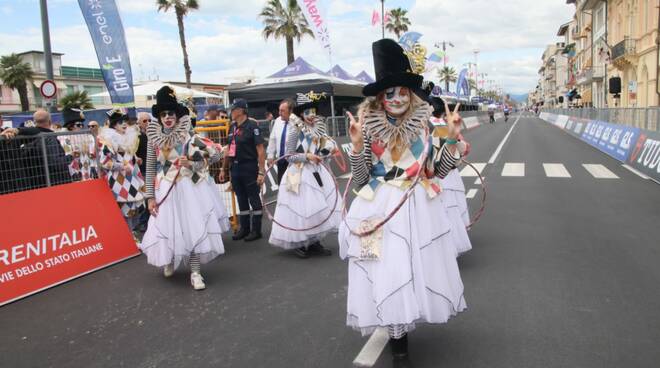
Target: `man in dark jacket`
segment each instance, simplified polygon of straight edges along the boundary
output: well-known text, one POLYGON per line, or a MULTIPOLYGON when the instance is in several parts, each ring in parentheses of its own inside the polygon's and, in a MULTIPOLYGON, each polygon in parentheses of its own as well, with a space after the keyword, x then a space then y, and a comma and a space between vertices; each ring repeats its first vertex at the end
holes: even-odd
POLYGON ((46 156, 48 171, 48 176, 51 186, 68 183, 72 181, 68 168, 69 163, 63 148, 55 135, 47 134, 52 132, 51 127, 52 123, 50 114, 41 108, 34 113, 33 118, 35 124, 35 128, 11 128, 2 132, 2 135, 8 138, 12 138, 15 136, 34 136, 34 138, 25 141, 21 148, 22 163, 27 176, 26 181, 27 187, 21 189, 34 189, 48 186, 44 168, 44 146, 46 156), (42 138, 44 142, 42 146, 42 138))

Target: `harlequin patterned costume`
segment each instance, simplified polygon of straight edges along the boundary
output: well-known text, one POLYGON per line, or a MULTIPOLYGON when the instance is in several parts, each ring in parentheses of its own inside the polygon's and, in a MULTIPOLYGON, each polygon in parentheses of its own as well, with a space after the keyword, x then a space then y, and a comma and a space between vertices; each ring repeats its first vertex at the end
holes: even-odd
POLYGON ((307 124, 292 114, 287 139, 287 155, 293 155, 288 158, 289 164, 279 188, 276 210, 274 216, 275 221, 295 229, 304 229, 323 223, 322 225, 310 230, 300 231, 294 231, 288 230, 273 222, 269 243, 285 249, 293 249, 316 243, 329 233, 337 230, 341 217, 342 200, 335 187, 333 178, 329 172, 320 165, 308 161, 306 157, 307 153, 323 156, 328 156, 336 147, 335 142, 327 135, 325 123, 321 117, 315 115, 313 125, 307 124), (315 172, 320 177, 321 185, 315 177, 315 172))
POLYGON ((91 134, 79 134, 75 135, 69 135, 59 136, 58 138, 66 154, 71 158, 66 160, 70 162, 68 166, 70 176, 76 180, 90 180, 98 177, 96 155, 95 140, 91 134))
POLYGON ((144 179, 137 163, 136 153, 139 142, 139 133, 136 127, 128 127, 123 135, 114 129, 106 127, 99 132, 99 149, 100 163, 105 172, 105 177, 116 200, 119 205, 124 216, 129 219, 140 213, 144 208, 144 179))
MULTIPOLYGON (((449 216, 452 231, 452 235, 454 239, 453 243, 456 247, 456 254, 460 255, 472 249, 472 247, 466 227, 470 222, 464 184, 457 167, 453 166, 446 177, 440 179, 442 189, 441 200, 449 216)), ((442 118, 430 117, 431 126, 436 129, 446 127, 446 122, 442 118)))
POLYGON ((175 268, 191 261, 191 256, 195 255, 195 262, 206 263, 225 252, 221 234, 229 230, 229 224, 226 210, 213 179, 209 174, 209 165, 219 161, 222 156, 212 141, 190 133, 190 118, 186 115, 181 117, 173 129, 164 129, 158 121, 150 121, 146 132, 149 140, 147 151, 147 198, 154 198, 159 205, 157 216, 151 216, 140 247, 148 259, 148 263, 158 267, 171 265, 175 268), (192 168, 179 166, 179 157, 184 155, 192 162, 192 168))
POLYGON ((452 243, 450 221, 440 198, 441 186, 437 177, 444 177, 457 161, 439 140, 429 134, 427 126, 432 109, 425 101, 413 106, 413 115, 398 124, 386 116, 385 111, 367 110, 363 126, 363 152, 349 155, 355 182, 362 186, 339 230, 340 256, 349 260, 349 281, 347 307, 347 324, 365 334, 369 334, 378 326, 399 327, 398 336, 412 329, 418 322, 442 323, 466 308, 462 284, 455 256, 455 247, 452 243), (359 237, 349 232, 369 229, 390 213, 399 202, 420 168, 420 161, 426 140, 429 140, 429 159, 424 163, 420 174, 423 178, 400 210, 380 230, 369 236, 359 237))

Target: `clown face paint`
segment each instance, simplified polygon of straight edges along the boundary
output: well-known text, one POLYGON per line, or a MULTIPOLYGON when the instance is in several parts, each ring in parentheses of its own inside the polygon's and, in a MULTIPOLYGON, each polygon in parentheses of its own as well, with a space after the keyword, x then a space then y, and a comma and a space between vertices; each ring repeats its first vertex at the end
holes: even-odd
POLYGON ((166 111, 160 114, 161 121, 164 127, 168 129, 173 128, 177 121, 177 117, 175 113, 173 112, 166 111))
POLYGON ((408 109, 410 105, 411 101, 410 96, 410 90, 406 87, 394 87, 384 90, 383 103, 385 109, 391 116, 395 117, 399 117, 403 115, 408 109))
POLYGON ((313 122, 316 115, 316 108, 312 107, 312 108, 305 109, 303 113, 303 117, 306 122, 309 123, 313 122))

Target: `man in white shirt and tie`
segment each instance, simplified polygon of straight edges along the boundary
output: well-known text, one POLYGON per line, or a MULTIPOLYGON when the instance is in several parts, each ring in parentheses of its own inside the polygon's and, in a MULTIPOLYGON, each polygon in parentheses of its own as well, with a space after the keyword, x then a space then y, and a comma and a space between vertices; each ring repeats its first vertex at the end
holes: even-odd
MULTIPOLYGON (((268 142, 267 151, 267 155, 268 165, 270 166, 273 162, 286 154, 286 139, 288 130, 290 127, 290 120, 296 116, 292 113, 295 104, 292 99, 283 99, 279 106, 279 116, 273 124, 268 142)), ((287 160, 283 159, 277 162, 277 183, 279 184, 287 168, 288 164, 287 160)))

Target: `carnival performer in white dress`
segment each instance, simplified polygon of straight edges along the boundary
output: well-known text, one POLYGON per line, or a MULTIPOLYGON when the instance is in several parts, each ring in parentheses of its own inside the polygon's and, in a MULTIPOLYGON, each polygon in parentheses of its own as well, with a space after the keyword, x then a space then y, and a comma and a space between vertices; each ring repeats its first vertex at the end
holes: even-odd
POLYGON ((286 249, 295 249, 296 256, 307 259, 310 255, 332 255, 331 251, 323 247, 320 242, 327 234, 337 231, 341 218, 342 201, 336 188, 334 179, 329 171, 320 164, 338 149, 335 142, 327 134, 323 118, 316 113, 318 102, 323 96, 311 92, 307 94, 299 94, 294 112, 290 117, 290 126, 287 137, 286 153, 289 164, 280 184, 272 228, 269 241, 272 245, 286 249), (286 229, 278 224, 291 228, 286 229), (297 118, 302 115, 303 119, 297 118))
POLYGON ((449 119, 452 124, 445 144, 430 135, 428 125, 433 108, 415 93, 421 88, 422 77, 412 72, 411 63, 401 47, 393 40, 383 39, 372 44, 377 81, 364 87, 363 93, 367 98, 360 108, 358 122, 351 116, 350 136, 353 148, 349 155, 354 181, 361 186, 339 230, 340 255, 348 261, 347 324, 365 334, 373 332, 378 326, 388 328, 393 359, 401 359, 407 357, 407 334, 418 323, 444 323, 452 316, 466 308, 462 283, 452 242, 450 221, 445 211, 438 210, 440 187, 437 177, 444 177, 460 157, 455 146, 460 127, 453 123, 461 121, 458 114, 451 113, 449 119), (401 203, 418 174, 419 180, 406 201, 401 203), (384 221, 384 225, 369 235, 363 236, 384 221), (400 203, 400 208, 396 214, 390 215, 400 203), (422 162, 426 146, 428 157, 422 162))
POLYGON ((148 142, 146 167, 148 207, 151 213, 147 230, 140 245, 141 250, 146 254, 149 264, 163 268, 164 277, 170 277, 179 266, 189 263, 191 271, 191 284, 196 291, 206 288, 201 272, 201 264, 207 263, 225 252, 221 235, 230 229, 227 213, 217 188, 209 172, 209 165, 221 160, 221 150, 211 141, 191 133, 191 126, 187 108, 179 104, 173 90, 166 85, 157 92, 157 102, 152 108, 152 114, 159 120, 152 120, 147 127, 148 142))
POLYGON ((108 125, 100 130, 98 138, 100 163, 105 172, 105 177, 115 198, 118 203, 131 231, 134 231, 138 223, 139 216, 144 209, 144 200, 145 184, 143 176, 139 168, 139 159, 136 155, 139 142, 139 132, 136 127, 127 126, 126 122, 128 118, 124 112, 118 109, 107 111, 108 117, 108 125))
MULTIPOLYGON (((440 197, 444 207, 451 220, 452 235, 454 239, 453 243, 456 247, 456 254, 458 256, 472 249, 472 246, 468 234, 467 227, 470 223, 469 213, 465 193, 465 187, 458 168, 454 165, 445 178, 440 179, 442 190, 440 197)), ((433 115, 430 119, 430 126, 434 136, 442 141, 447 140, 448 126, 444 116, 445 112, 445 103, 440 97, 432 96, 428 99, 434 109, 433 115)), ((456 137, 458 141, 456 145, 461 157, 465 157, 469 152, 470 145, 460 134, 456 137)), ((450 110, 456 107, 449 105, 450 110)))

